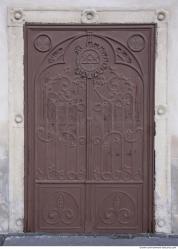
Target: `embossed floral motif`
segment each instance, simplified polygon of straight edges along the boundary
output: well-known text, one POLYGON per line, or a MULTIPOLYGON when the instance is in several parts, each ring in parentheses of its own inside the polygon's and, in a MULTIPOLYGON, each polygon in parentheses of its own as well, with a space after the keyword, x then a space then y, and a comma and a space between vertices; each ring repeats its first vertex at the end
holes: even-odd
POLYGON ((61 62, 59 63, 63 62, 63 58, 64 50, 62 47, 58 47, 53 51, 52 52, 49 56, 48 59, 48 61, 50 64, 53 63, 61 62))
POLYGON ((127 194, 123 192, 113 192, 105 197, 103 201, 101 203, 100 208, 98 213, 103 224, 104 223, 106 225, 117 225, 119 224, 124 225, 129 224, 133 220, 135 213, 135 204, 131 197, 127 194))
POLYGON ((79 75, 75 75, 77 76, 74 76, 73 83, 75 85, 78 87, 83 88, 85 88, 86 84, 86 81, 83 77, 82 79, 79 75))
POLYGON ((97 76, 99 77, 95 78, 94 83, 94 87, 102 87, 106 84, 106 80, 104 76, 105 75, 99 75, 97 76))
POLYGON ((102 166, 93 169, 92 174, 93 179, 98 180, 106 180, 110 181, 115 180, 122 182, 132 180, 142 180, 142 172, 141 168, 139 169, 134 169, 132 161, 133 161, 136 155, 136 151, 132 147, 128 150, 124 149, 127 142, 134 147, 134 143, 136 143, 142 135, 142 128, 132 129, 125 130, 127 131, 123 133, 117 132, 112 132, 108 134, 103 138, 99 137, 93 137, 93 142, 95 146, 101 146, 102 155, 100 156, 104 159, 102 166), (112 158, 115 158, 115 162, 117 159, 117 167, 112 168, 112 158), (116 148, 113 152, 112 145, 116 148), (104 168, 108 165, 108 169, 104 168), (96 142, 98 138, 98 144, 96 142), (109 160, 109 163, 106 161, 109 160))
POLYGON ((42 88, 44 93, 43 96, 43 103, 45 103, 43 112, 44 114, 43 118, 45 122, 44 121, 44 126, 40 125, 37 129, 37 134, 39 139, 44 142, 50 142, 54 141, 62 142, 67 144, 71 147, 75 146, 78 142, 77 140, 76 131, 77 127, 76 126, 77 118, 80 114, 81 123, 85 116, 83 114, 86 109, 86 104, 83 95, 81 97, 81 90, 83 93, 84 81, 79 77, 75 77, 73 81, 69 79, 69 77, 65 74, 58 74, 52 76, 48 75, 43 79, 42 84, 42 88), (64 121, 66 118, 66 112, 68 112, 70 116, 69 117, 68 124, 64 121))
POLYGON ((42 169, 38 167, 36 170, 36 179, 39 179, 40 180, 45 178, 45 174, 43 170, 42 169))
POLYGON ((116 52, 118 62, 120 60, 126 63, 131 63, 132 61, 132 60, 128 52, 124 49, 120 47, 117 47, 116 52))
POLYGON ((56 167, 56 165, 52 164, 49 166, 48 165, 47 172, 47 178, 50 179, 59 179, 59 180, 63 179, 65 174, 64 171, 65 170, 61 170, 56 167))
POLYGON ((121 74, 111 71, 107 78, 101 78, 99 77, 95 80, 94 85, 94 89, 100 97, 104 100, 110 101, 110 102, 114 100, 117 101, 118 97, 123 103, 123 105, 129 105, 130 103, 130 98, 134 98, 131 96, 135 96, 136 94, 136 88, 134 84, 127 78, 121 74))
POLYGON ((110 181, 114 180, 122 182, 133 180, 141 180, 142 178, 142 174, 140 169, 133 172, 133 171, 125 166, 125 169, 121 170, 117 170, 110 172, 111 171, 106 172, 102 172, 97 169, 94 169, 93 172, 93 179, 96 180, 105 180, 110 181))
POLYGON ((75 222, 78 217, 79 213, 79 210, 78 205, 76 201, 72 195, 66 192, 62 192, 62 191, 55 194, 54 200, 51 204, 47 204, 43 209, 43 214, 44 220, 47 224, 52 225, 58 224, 60 226, 64 226, 64 225, 68 226, 75 222))
POLYGON ((46 128, 41 126, 37 128, 37 134, 39 139, 44 142, 48 143, 54 140, 55 136, 54 137, 54 133, 50 132, 49 130, 45 129, 46 128))
POLYGON ((45 179, 54 180, 80 180, 85 179, 85 175, 86 173, 84 169, 80 169, 73 171, 75 170, 68 170, 67 173, 64 169, 60 169, 60 165, 54 164, 50 163, 52 164, 49 164, 46 170, 46 174, 43 169, 37 168, 36 173, 36 179, 41 180, 45 179))

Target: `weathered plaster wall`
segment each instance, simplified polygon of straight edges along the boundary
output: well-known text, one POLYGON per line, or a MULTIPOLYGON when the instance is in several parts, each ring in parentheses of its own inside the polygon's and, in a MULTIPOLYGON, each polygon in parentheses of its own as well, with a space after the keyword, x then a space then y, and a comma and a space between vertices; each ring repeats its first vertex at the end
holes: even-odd
POLYGON ((178 234, 178 72, 177 68, 178 56, 178 43, 177 45, 178 37, 178 1, 174 1, 176 2, 176 6, 171 8, 170 30, 169 33, 169 40, 168 73, 168 86, 169 108, 169 123, 171 143, 171 159, 172 183, 171 181, 172 189, 172 231, 177 234, 178 234))
POLYGON ((178 34, 178 1, 176 0, 115 0, 90 0, 90 4, 85 0, 79 0, 75 1, 67 0, 1 0, 0 3, 0 60, 1 64, 0 69, 0 133, 1 134, 0 139, 0 232, 8 231, 8 175, 8 100, 8 58, 7 35, 7 7, 30 7, 37 8, 44 7, 53 9, 58 8, 66 9, 69 8, 93 8, 95 7, 112 8, 116 7, 120 9, 165 9, 169 11, 169 25, 168 48, 169 49, 168 58, 168 110, 169 132, 170 136, 168 139, 168 144, 171 140, 171 147, 172 181, 172 232, 178 233, 178 154, 178 100, 177 96, 178 90, 178 72, 177 68, 178 54, 177 44, 178 34))

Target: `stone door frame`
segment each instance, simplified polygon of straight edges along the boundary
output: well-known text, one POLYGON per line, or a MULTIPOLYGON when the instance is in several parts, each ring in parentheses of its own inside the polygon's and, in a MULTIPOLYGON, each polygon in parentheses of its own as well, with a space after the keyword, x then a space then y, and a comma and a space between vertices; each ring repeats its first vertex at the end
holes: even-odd
POLYGON ((9 56, 9 147, 9 232, 23 232, 24 222, 24 130, 24 42, 23 27, 25 23, 52 24, 118 24, 156 24, 157 28, 156 34, 155 89, 155 122, 156 126, 155 145, 155 175, 154 198, 155 232, 171 233, 171 171, 169 138, 168 123, 168 108, 167 85, 167 58, 168 12, 165 10, 133 10, 103 9, 99 8, 93 9, 68 9, 64 10, 60 9, 43 9, 15 8, 8 9, 8 34, 9 56))

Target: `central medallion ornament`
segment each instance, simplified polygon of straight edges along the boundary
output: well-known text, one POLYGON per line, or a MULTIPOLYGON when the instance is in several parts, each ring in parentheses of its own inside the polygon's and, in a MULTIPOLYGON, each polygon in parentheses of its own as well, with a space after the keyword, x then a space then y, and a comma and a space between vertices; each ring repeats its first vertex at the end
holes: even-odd
POLYGON ((108 63, 108 57, 106 51, 104 47, 97 43, 92 41, 92 34, 90 31, 87 35, 86 47, 77 46, 75 49, 75 52, 77 56, 77 63, 76 74, 78 74, 83 78, 94 78, 98 77, 98 75, 102 74, 107 67, 108 63))
POLYGON ((90 49, 87 49, 83 51, 80 56, 79 61, 80 65, 85 71, 90 72, 95 71, 97 68, 100 62, 100 58, 98 53, 94 50, 90 49))

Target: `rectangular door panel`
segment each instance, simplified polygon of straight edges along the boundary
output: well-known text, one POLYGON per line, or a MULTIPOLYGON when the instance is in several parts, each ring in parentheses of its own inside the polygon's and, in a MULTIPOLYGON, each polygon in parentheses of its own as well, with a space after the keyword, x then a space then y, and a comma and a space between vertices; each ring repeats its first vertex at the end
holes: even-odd
POLYGON ((109 183, 101 184, 96 183, 98 184, 93 184, 88 187, 87 197, 88 205, 91 206, 90 210, 87 214, 86 227, 86 232, 107 233, 125 233, 123 232, 132 233, 139 233, 143 232, 142 221, 145 217, 142 217, 143 212, 142 195, 142 184, 113 184, 109 183))
POLYGON ((57 231, 76 232, 84 232, 84 202, 85 194, 84 196, 85 190, 83 184, 47 184, 43 183, 37 185, 37 189, 36 210, 36 222, 35 226, 37 231, 44 231, 48 232, 52 231, 59 232, 57 231))

